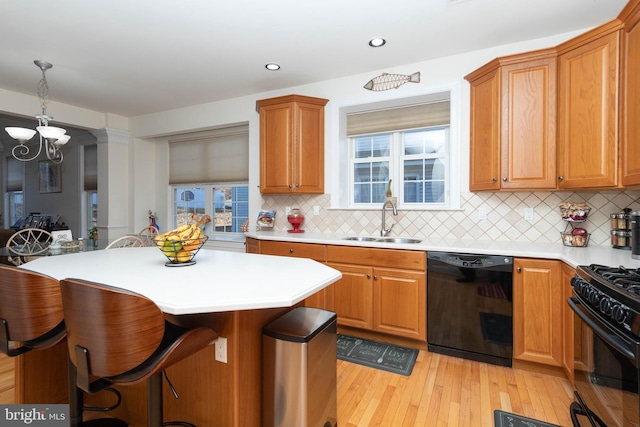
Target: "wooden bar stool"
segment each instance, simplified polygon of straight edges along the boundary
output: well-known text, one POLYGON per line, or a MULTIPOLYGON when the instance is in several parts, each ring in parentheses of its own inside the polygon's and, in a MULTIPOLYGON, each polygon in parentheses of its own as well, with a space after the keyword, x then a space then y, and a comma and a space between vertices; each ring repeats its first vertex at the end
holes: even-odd
MULTIPOLYGON (((206 326, 186 329, 165 320, 163 313, 153 301, 137 293, 97 283, 76 279, 65 279, 60 281, 70 357, 77 370, 77 386, 86 392, 94 393, 112 385, 127 385, 146 380, 148 393, 147 406, 147 426, 152 427, 171 425, 194 426, 186 422, 164 422, 162 400, 162 373, 166 368, 206 347, 217 338, 217 333, 206 326)), ((170 389, 177 396, 169 382, 170 389)))
MULTIPOLYGON (((0 350, 12 358, 33 350, 43 350, 54 346, 62 341, 66 335, 66 330, 63 315, 62 300, 59 281, 51 277, 26 270, 0 264, 0 350)), ((82 414, 84 410, 108 411, 117 407, 120 401, 120 394, 112 389, 108 389, 117 396, 117 402, 110 407, 98 408, 83 407, 82 393, 70 382, 69 390, 70 408, 71 412, 77 414, 78 420, 75 425, 86 427, 127 427, 126 422, 113 418, 108 418, 82 423, 82 414)))

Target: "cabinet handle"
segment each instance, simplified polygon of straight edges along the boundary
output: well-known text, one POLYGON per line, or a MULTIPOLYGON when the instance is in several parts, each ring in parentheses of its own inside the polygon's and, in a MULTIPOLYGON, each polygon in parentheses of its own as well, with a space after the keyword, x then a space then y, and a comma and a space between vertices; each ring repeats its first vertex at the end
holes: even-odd
POLYGON ((371 275, 369 274, 367 274, 367 278, 370 279, 371 277, 371 275))
POLYGON ((295 186, 297 189, 300 185, 299 184, 295 184, 295 186))
POLYGON ((497 182, 497 178, 493 177, 495 178, 492 178, 492 182, 497 182))
POLYGON ((505 177, 503 177, 502 180, 503 182, 507 182, 507 178, 505 177))
POLYGON ((377 275, 374 275, 374 280, 377 280, 377 275))
POLYGON ((294 249, 290 248, 292 249, 289 249, 289 252, 292 253, 294 252, 294 249))
POLYGON ((521 268, 519 267, 517 267, 516 270, 519 274, 521 272, 521 268))
POLYGON ((558 180, 562 181, 563 180, 563 176, 559 176, 558 179, 558 180))
POLYGON ((290 184, 287 186, 290 188, 292 188, 292 185, 290 184))

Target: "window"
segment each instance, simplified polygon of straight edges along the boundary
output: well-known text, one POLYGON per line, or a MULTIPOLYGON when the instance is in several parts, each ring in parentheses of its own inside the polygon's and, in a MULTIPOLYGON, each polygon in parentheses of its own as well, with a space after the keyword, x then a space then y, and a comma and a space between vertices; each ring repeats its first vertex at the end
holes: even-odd
POLYGON ((213 220, 205 228, 206 235, 227 235, 235 233, 242 233, 241 226, 248 218, 248 125, 239 125, 178 136, 169 140, 170 183, 173 212, 173 222, 175 227, 192 221, 194 216, 198 218, 206 214, 213 220))
POLYGON ((194 217, 199 218, 206 214, 210 216, 213 221, 204 228, 207 235, 235 233, 242 233, 241 226, 248 218, 248 187, 247 183, 237 184, 225 184, 217 184, 190 186, 188 185, 172 186, 173 225, 176 227, 192 221, 194 217))
POLYGON ((8 219, 7 227, 14 225, 20 219, 25 216, 24 207, 23 184, 24 176, 24 163, 16 159, 7 156, 6 161, 6 184, 7 182, 5 201, 6 199, 6 212, 8 219))
POLYGON ((86 212, 86 223, 85 225, 87 230, 97 226, 98 196, 98 190, 97 186, 98 174, 97 166, 98 162, 97 157, 97 145, 83 145, 83 152, 84 159, 83 164, 83 176, 85 200, 86 212))
POLYGON ((343 111, 343 118, 347 125, 343 127, 346 137, 346 150, 341 146, 338 151, 349 161, 342 162, 340 181, 348 184, 349 191, 345 193, 339 203, 341 207, 365 208, 378 206, 385 200, 387 187, 391 181, 392 194, 397 197, 399 207, 408 209, 453 208, 459 206, 459 176, 452 174, 453 152, 451 142, 451 112, 450 92, 428 98, 400 100, 394 105, 376 104, 343 111), (342 168, 348 169, 345 174, 342 168))

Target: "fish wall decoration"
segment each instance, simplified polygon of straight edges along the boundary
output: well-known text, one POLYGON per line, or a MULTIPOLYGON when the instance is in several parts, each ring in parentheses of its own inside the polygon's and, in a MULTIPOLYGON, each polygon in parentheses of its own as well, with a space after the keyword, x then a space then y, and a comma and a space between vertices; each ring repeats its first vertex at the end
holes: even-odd
POLYGON ((410 75, 393 74, 385 73, 372 79, 364 85, 364 88, 373 91, 382 91, 392 89, 396 89, 402 85, 409 82, 418 83, 420 82, 420 72, 417 72, 410 75))

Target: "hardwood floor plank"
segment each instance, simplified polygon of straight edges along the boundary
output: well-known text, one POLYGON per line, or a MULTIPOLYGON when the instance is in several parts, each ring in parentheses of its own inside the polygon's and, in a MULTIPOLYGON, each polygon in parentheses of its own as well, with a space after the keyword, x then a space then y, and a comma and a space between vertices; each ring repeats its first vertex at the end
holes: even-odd
POLYGON ((377 425, 396 427, 430 427, 434 426, 461 427, 474 426, 493 427, 493 411, 498 409, 566 427, 570 427, 569 406, 573 399, 571 384, 565 379, 525 370, 485 364, 446 356, 421 350, 411 376, 407 377, 386 372, 380 373, 375 369, 353 365, 341 371, 341 375, 350 376, 359 380, 346 380, 340 383, 350 391, 339 390, 339 395, 345 398, 350 395, 360 396, 360 403, 356 405, 353 398, 344 402, 338 401, 339 412, 338 425, 365 427, 377 425), (347 372, 357 370, 368 373, 369 378, 347 372))

